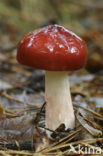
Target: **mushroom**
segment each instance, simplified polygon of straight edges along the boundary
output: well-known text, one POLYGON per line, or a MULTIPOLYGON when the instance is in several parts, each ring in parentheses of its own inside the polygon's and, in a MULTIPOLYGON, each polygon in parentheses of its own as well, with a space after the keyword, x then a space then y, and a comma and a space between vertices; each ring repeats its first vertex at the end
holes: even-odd
POLYGON ((24 65, 35 67, 41 69, 46 70, 45 75, 45 88, 46 110, 46 127, 52 130, 55 130, 60 124, 64 123, 67 130, 69 128, 74 128, 75 124, 75 117, 73 108, 72 103, 70 91, 70 87, 68 79, 68 71, 71 71, 79 69, 83 67, 84 67, 85 63, 86 63, 88 54, 87 47, 84 41, 79 37, 71 31, 68 30, 61 26, 57 25, 52 25, 45 27, 35 31, 28 33, 20 42, 18 46, 17 58, 18 62, 24 65))

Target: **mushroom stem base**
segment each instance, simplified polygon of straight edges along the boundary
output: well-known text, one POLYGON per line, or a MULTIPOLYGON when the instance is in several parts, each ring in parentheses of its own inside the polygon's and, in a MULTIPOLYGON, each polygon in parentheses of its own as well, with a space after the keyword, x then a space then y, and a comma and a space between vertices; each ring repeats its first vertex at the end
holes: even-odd
POLYGON ((68 72, 58 72, 46 71, 45 84, 45 90, 46 108, 46 127, 52 130, 54 130, 60 126, 60 124, 64 123, 66 128, 66 129, 71 128, 71 129, 74 128, 75 124, 75 118, 72 104, 70 90, 68 78, 68 72))

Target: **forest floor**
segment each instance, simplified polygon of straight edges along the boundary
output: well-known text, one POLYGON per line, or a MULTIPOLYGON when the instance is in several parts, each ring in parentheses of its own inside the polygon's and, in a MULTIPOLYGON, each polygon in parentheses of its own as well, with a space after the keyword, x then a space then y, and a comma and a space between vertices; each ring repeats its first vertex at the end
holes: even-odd
MULTIPOLYGON (((103 154, 103 46, 102 42, 103 36, 103 12, 103 3, 101 0, 96 4, 91 1, 91 3, 86 3, 86 4, 82 1, 81 3, 74 1, 67 7, 74 7, 74 13, 71 8, 70 13, 72 19, 70 26, 71 30, 76 32, 86 41, 88 48, 89 54, 87 63, 86 68, 79 71, 73 72, 68 72, 69 77, 71 86, 71 92, 74 110, 75 110, 76 121, 76 125, 75 129, 71 130, 70 129, 66 130, 64 129, 64 125, 60 125, 57 130, 51 132, 51 138, 47 136, 46 132, 50 131, 45 128, 45 96, 44 92, 45 86, 45 78, 44 71, 39 70, 22 66, 16 61, 17 45, 22 35, 31 29, 31 23, 25 31, 22 26, 17 26, 11 22, 11 12, 8 12, 10 22, 7 21, 7 13, 0 10, 0 55, 0 155, 21 155, 40 156, 45 155, 50 156, 56 155, 60 156, 65 155, 86 155, 94 155, 103 154), (73 18, 76 13, 77 17, 73 18), (82 7, 80 12, 81 5, 82 7)), ((52 7, 57 15, 56 17, 61 25, 68 26, 68 22, 66 22, 69 17, 62 15, 68 14, 67 9, 62 9, 56 9, 52 7), (58 16, 58 11, 61 16, 58 16)), ((37 24, 34 29, 53 21, 44 16, 43 17, 45 22, 44 23, 37 20, 37 24)), ((0 8, 9 9, 10 5, 6 7, 3 3, 0 3, 0 8)), ((63 8, 67 4, 61 3, 60 7, 63 8)), ((20 15, 12 9, 17 17, 16 20, 20 15)), ((57 8, 58 8, 58 4, 56 2, 57 8)), ((20 22, 22 23, 22 19, 20 22)))

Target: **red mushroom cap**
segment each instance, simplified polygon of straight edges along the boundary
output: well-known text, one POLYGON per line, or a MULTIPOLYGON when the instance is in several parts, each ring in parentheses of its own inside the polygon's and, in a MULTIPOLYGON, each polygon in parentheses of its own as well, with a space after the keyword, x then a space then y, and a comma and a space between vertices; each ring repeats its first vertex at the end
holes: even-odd
POLYGON ((88 52, 87 47, 84 41, 79 37, 77 35, 61 26, 57 25, 51 25, 38 30, 31 32, 25 36, 24 37, 20 42, 18 46, 17 58, 18 62, 24 65, 25 65, 42 69, 52 71, 63 71, 74 70, 82 68, 85 64, 87 60, 88 52))

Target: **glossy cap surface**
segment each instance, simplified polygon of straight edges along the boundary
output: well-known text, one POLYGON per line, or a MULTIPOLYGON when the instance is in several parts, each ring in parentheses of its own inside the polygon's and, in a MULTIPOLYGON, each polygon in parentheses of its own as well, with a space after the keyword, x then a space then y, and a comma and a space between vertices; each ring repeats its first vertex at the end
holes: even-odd
POLYGON ((87 60, 88 52, 87 47, 84 41, 79 37, 77 35, 61 26, 57 25, 51 25, 49 26, 48 26, 30 33, 25 36, 24 37, 19 43, 18 47, 17 58, 18 62, 24 65, 25 65, 51 71, 64 71, 80 69, 80 68, 84 67, 85 64, 87 60))

